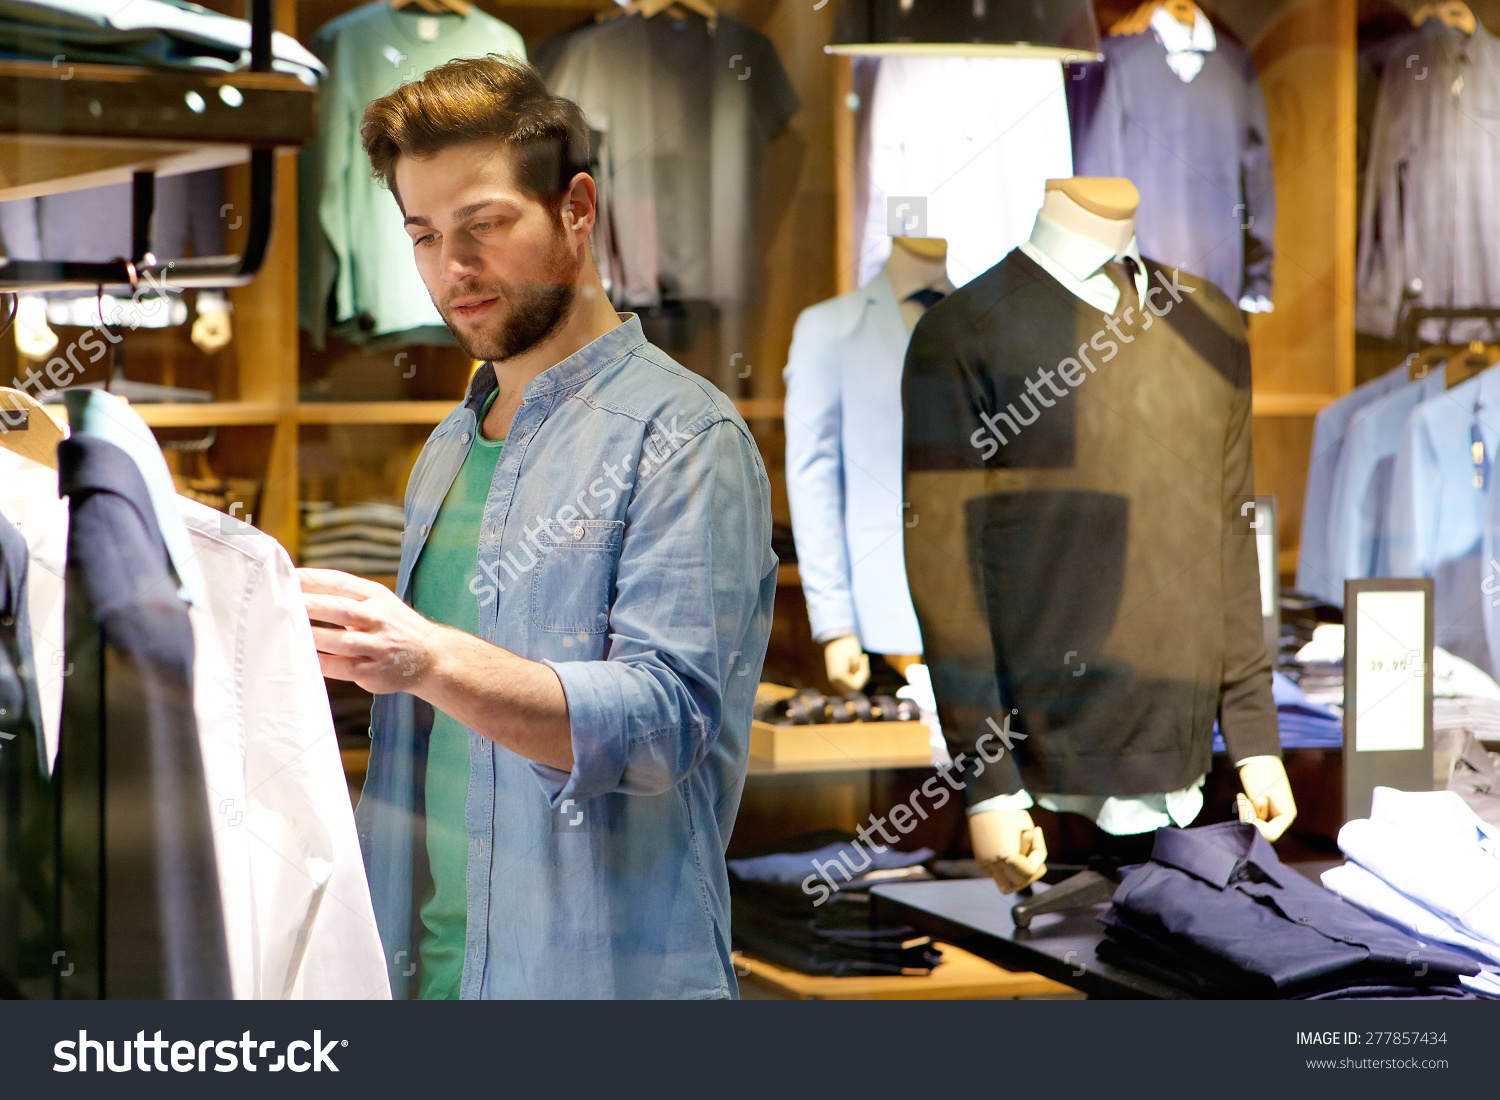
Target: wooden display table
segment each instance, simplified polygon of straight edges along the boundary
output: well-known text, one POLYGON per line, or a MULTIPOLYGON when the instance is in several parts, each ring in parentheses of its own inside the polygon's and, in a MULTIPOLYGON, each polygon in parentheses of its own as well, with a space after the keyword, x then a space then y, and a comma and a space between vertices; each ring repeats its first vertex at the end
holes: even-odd
POLYGON ((828 977, 806 975, 736 953, 735 964, 743 996, 814 1000, 879 1000, 1069 998, 1081 996, 1076 990, 1035 973, 1009 971, 947 943, 937 943, 944 960, 931 974, 923 976, 882 976, 828 977))

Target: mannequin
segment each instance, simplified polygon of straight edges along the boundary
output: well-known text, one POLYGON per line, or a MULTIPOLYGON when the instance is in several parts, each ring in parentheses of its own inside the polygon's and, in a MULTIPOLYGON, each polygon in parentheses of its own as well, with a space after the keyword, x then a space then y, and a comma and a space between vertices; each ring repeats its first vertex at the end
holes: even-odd
POLYGON ((946 274, 947 243, 939 238, 895 238, 887 264, 863 288, 807 308, 798 319, 786 368, 787 486, 802 582, 814 639, 824 646, 826 676, 840 693, 865 689, 872 680, 871 654, 882 654, 888 667, 875 675, 878 680, 904 674, 922 648, 920 634, 908 592, 902 547, 903 526, 914 521, 903 503, 901 481, 902 365, 911 331, 930 305, 954 289, 946 274))
MULTIPOLYGON (((1041 219, 1098 243, 1118 258, 1134 250, 1134 218, 1140 197, 1134 185, 1126 179, 1078 177, 1048 181, 1037 232, 1024 250, 1035 259, 1041 219)), ((969 814, 970 836, 976 859, 996 880, 1003 892, 1011 893, 1037 880, 1045 873, 1046 849, 1042 835, 1027 810, 1016 808, 985 808, 969 814)), ((1281 759, 1270 755, 1250 757, 1242 761, 1239 773, 1244 792, 1237 797, 1240 820, 1252 821, 1269 840, 1277 839, 1293 821, 1297 810, 1281 759)), ((1082 284, 1086 287, 1104 277, 1096 274, 1082 284)))
MULTIPOLYGON (((907 332, 911 332, 927 307, 909 297, 913 292, 930 288, 946 294, 953 289, 946 272, 947 243, 944 239, 899 237, 893 239, 892 252, 882 271, 895 293, 907 332)), ((870 660, 859 638, 854 633, 845 633, 827 640, 824 646, 825 667, 828 680, 845 693, 864 689, 870 678, 870 660)), ((920 654, 885 654, 887 662, 904 676, 907 667, 920 661, 920 654)))

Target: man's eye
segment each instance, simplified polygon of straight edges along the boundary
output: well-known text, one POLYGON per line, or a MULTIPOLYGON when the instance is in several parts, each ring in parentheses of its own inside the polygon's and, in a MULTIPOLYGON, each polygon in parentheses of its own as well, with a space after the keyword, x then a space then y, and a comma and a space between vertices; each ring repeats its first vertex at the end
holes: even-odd
POLYGON ((473 230, 477 232, 483 232, 493 228, 493 222, 483 221, 473 225, 473 230))
POLYGON ((418 246, 430 244, 436 239, 434 234, 427 234, 415 239, 414 244, 418 246))

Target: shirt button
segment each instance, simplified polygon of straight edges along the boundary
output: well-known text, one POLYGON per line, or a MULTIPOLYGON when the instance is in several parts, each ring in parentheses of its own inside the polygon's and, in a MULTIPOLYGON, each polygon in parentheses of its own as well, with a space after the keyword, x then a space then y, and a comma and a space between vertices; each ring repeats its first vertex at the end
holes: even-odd
POLYGON ((584 527, 579 526, 572 529, 572 536, 575 541, 582 540, 585 534, 584 527))
POLYGON ((470 440, 470 434, 466 432, 461 435, 461 443, 468 443, 470 440))
POLYGON ((428 532, 428 527, 427 523, 420 526, 420 532, 421 536, 425 537, 428 532))

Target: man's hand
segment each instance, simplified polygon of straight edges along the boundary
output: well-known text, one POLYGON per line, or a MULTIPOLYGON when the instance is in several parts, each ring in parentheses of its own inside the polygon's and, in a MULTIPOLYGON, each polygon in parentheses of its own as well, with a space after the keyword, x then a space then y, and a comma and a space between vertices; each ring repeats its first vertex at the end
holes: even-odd
POLYGON ((382 584, 335 570, 304 568, 297 571, 310 620, 334 625, 312 627, 321 667, 325 677, 353 681, 362 688, 376 694, 416 692, 432 668, 443 635, 450 629, 425 619, 382 584))
POLYGON ((1267 756, 1249 759, 1239 770, 1244 793, 1237 795, 1237 808, 1240 821, 1253 823, 1268 840, 1275 841, 1286 831, 1297 815, 1297 809, 1283 763, 1279 758, 1267 756))
POLYGON ((969 815, 968 819, 972 846, 976 860, 995 880, 1004 894, 1011 894, 1041 878, 1046 871, 1047 850, 1041 829, 1036 826, 1026 810, 996 809, 969 815))
POLYGON ((425 619, 381 584, 338 571, 306 568, 297 570, 310 620, 335 625, 312 628, 322 670, 326 676, 352 681, 373 694, 404 692, 416 695, 475 732, 531 760, 562 771, 571 771, 575 765, 566 695, 556 671, 544 663, 528 660, 478 637, 425 619))

